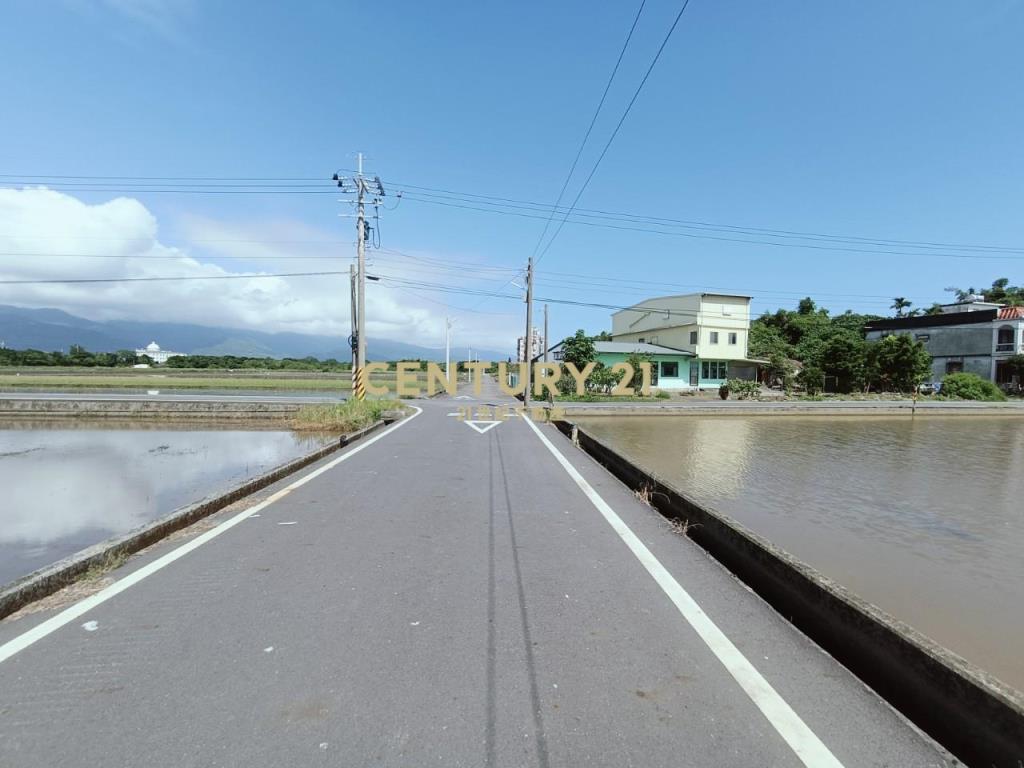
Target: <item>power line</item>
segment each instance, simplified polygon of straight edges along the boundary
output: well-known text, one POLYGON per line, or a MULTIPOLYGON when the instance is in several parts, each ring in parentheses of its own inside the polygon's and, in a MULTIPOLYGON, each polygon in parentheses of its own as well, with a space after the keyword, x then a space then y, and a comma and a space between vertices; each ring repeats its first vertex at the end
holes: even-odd
MULTIPOLYGON (((767 236, 784 239, 819 240, 852 244, 904 246, 929 250, 940 248, 971 251, 1024 253, 1024 248, 1017 247, 876 238, 774 229, 645 215, 594 209, 576 208, 571 215, 591 219, 634 222, 696 230, 767 236)), ((504 213, 503 208, 508 208, 535 212, 546 204, 531 201, 511 200, 505 198, 507 205, 476 200, 466 197, 432 195, 427 193, 417 193, 409 198, 414 202, 435 203, 439 204, 453 200, 492 207, 496 209, 471 209, 487 212, 504 213), (425 194, 427 199, 415 196, 425 194)))
MULTIPOLYGON (((825 233, 820 232, 770 228, 653 216, 582 208, 559 206, 557 212, 569 211, 572 216, 642 222, 658 225, 724 231, 792 239, 815 239, 872 245, 892 245, 922 249, 949 249, 984 252, 1024 253, 1024 247, 871 237, 825 233)), ((420 194, 429 197, 447 196, 441 200, 452 199, 481 205, 549 211, 551 205, 547 203, 402 183, 396 183, 399 187, 423 190, 420 194), (497 206, 497 203, 509 203, 509 206, 497 206)), ((263 239, 203 239, 192 242, 246 242, 261 243, 278 242, 338 244, 342 241, 275 240, 263 239)), ((36 178, 41 179, 64 178, 104 179, 169 179, 190 177, 71 177, 15 175, 7 174, 0 178, 36 178)), ((91 191, 126 192, 163 191, 153 190, 111 188, 91 191)), ((495 213, 509 213, 505 211, 453 205, 449 207, 495 213)), ((191 177, 229 181, 243 180, 247 177, 191 177)), ((415 202, 444 204, 440 201, 407 196, 415 202)), ((335 190, 311 190, 318 194, 336 194, 335 190)), ((216 194, 232 194, 230 190, 210 190, 216 194)), ((279 177, 300 181, 308 180, 303 177, 279 177)), ((92 236, 84 239, 118 239, 92 236)), ((193 190, 164 190, 185 193, 193 190)), ((585 223, 570 219, 569 223, 585 223)), ((272 177, 250 177, 255 179, 272 177)), ((289 193, 287 187, 282 193, 289 193)))
POLYGON ((335 271, 322 271, 318 272, 303 272, 247 275, 241 274, 198 276, 160 276, 138 277, 86 278, 37 279, 0 279, 0 285, 72 284, 117 283, 144 282, 163 282, 184 281, 279 278, 347 275, 349 272, 335 271))
MULTIPOLYGON (((673 316, 694 318, 698 316, 722 318, 727 317, 733 318, 737 316, 720 312, 704 311, 699 312, 661 307, 642 302, 636 305, 627 305, 581 301, 551 297, 535 297, 534 301, 614 311, 628 311, 640 313, 655 313, 669 317, 673 316)), ((412 290, 461 295, 467 295, 518 301, 522 301, 522 296, 484 289, 462 288, 448 284, 434 283, 390 277, 384 278, 385 282, 400 285, 412 290)))
MULTIPOLYGON (((883 255, 925 256, 934 257, 987 260, 1003 260, 1018 261, 1024 257, 981 253, 959 254, 939 252, 934 253, 928 252, 871 249, 746 239, 733 237, 699 234, 691 232, 669 231, 649 227, 627 226, 599 222, 574 220, 572 223, 585 226, 679 237, 774 247, 883 255)), ((420 202, 476 211, 534 219, 541 219, 545 217, 534 214, 485 208, 428 200, 413 200, 413 202, 420 202)), ((556 234, 567 220, 567 215, 560 224, 556 234)), ((547 252, 545 248, 538 260, 547 252)))
POLYGON ((535 257, 540 246, 543 242, 556 211, 557 211, 595 125, 621 63, 637 25, 645 5, 646 0, 641 0, 640 4, 614 66, 605 86, 601 97, 578 149, 558 195, 531 255, 535 257))
POLYGON ((570 214, 577 204, 590 183, 636 101, 666 46, 688 5, 690 0, 685 0, 638 86, 586 179, 578 192, 570 208, 546 245, 537 258, 538 264, 544 257, 559 234, 570 214))

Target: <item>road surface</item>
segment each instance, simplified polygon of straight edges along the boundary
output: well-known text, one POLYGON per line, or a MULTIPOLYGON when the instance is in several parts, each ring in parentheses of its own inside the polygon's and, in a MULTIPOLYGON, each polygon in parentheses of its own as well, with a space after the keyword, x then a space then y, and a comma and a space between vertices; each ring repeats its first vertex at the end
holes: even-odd
MULTIPOLYGON (((120 581, 82 603, 0 623, 0 762, 5 768, 75 766, 670 766, 946 766, 943 752, 549 425, 534 426, 523 418, 466 424, 456 408, 482 402, 443 398, 418 403, 422 411, 271 490, 256 506, 219 515, 206 533, 160 545, 113 574, 120 581)), ((481 401, 512 404, 491 391, 481 401)))

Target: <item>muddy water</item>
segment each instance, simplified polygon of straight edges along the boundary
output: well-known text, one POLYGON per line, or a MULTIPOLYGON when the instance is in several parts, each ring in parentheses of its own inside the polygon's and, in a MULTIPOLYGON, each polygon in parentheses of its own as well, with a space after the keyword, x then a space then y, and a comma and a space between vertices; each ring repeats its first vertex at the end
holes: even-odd
POLYGON ((311 451, 328 438, 301 436, 285 431, 190 429, 64 428, 0 426, 0 586, 84 548, 126 531, 311 451))
POLYGON ((729 515, 878 606, 1020 690, 1024 690, 1024 496, 1024 419, 975 418, 741 417, 605 417, 578 420, 588 431, 664 478, 691 497, 729 515))

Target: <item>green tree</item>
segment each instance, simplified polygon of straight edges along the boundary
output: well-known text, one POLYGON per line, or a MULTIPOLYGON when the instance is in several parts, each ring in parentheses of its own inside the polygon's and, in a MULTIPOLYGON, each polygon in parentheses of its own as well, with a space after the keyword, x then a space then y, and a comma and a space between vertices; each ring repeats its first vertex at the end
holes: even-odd
POLYGON ((925 349, 923 343, 915 340, 907 334, 890 335, 877 342, 868 343, 865 358, 865 366, 871 383, 884 391, 910 392, 931 375, 931 357, 925 349))
POLYGON ((596 350, 593 338, 587 336, 583 330, 579 328, 573 336, 565 338, 562 343, 562 361, 566 363, 573 363, 581 372, 588 363, 596 360, 596 350))
POLYGON ((822 369, 815 365, 805 365, 800 371, 797 376, 797 380, 805 389, 810 394, 817 394, 823 389, 825 373, 822 369))
POLYGON ((830 335, 824 342, 817 365, 823 370, 826 375, 836 377, 838 392, 848 393, 863 386, 865 379, 865 369, 866 343, 858 334, 844 330, 838 330, 830 335))
POLYGON ((588 378, 587 385, 588 390, 610 395, 611 390, 619 383, 625 374, 621 371, 615 371, 601 363, 598 363, 595 368, 591 376, 588 378))
POLYGON ((809 297, 805 297, 799 301, 797 311, 798 314, 803 315, 810 315, 816 313, 816 303, 809 297))
POLYGON ((633 378, 631 382, 627 382, 626 386, 631 386, 635 388, 637 395, 641 394, 641 388, 643 381, 643 377, 641 367, 642 363, 650 363, 652 366, 652 377, 653 375, 653 364, 649 355, 634 352, 628 356, 626 361, 632 368, 634 372, 633 378))
MULTIPOLYGON (((561 346, 562 363, 572 363, 581 373, 589 363, 596 361, 596 350, 593 338, 587 336, 584 330, 580 329, 572 336, 564 339, 561 346)), ((575 392, 576 383, 575 378, 565 372, 557 383, 557 387, 562 394, 571 394, 575 392)))
POLYGON ((912 305, 912 302, 903 297, 895 297, 891 308, 895 310, 897 317, 904 317, 904 310, 908 308, 912 305))
POLYGON ((755 319, 750 328, 748 342, 748 353, 752 358, 769 359, 775 356, 790 357, 792 353, 791 347, 778 327, 755 319))

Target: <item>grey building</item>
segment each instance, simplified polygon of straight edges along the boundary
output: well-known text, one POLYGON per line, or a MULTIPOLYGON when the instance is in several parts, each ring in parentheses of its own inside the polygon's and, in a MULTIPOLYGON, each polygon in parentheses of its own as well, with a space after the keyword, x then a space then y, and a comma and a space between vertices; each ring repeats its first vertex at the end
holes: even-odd
POLYGON ((932 381, 940 381, 947 374, 957 372, 970 372, 1000 384, 1009 384, 1015 381, 1006 364, 1006 359, 1015 354, 1024 353, 1024 307, 1004 307, 997 304, 976 301, 943 306, 941 314, 885 319, 868 323, 865 328, 867 340, 877 340, 896 333, 909 334, 923 343, 932 358, 932 381))

